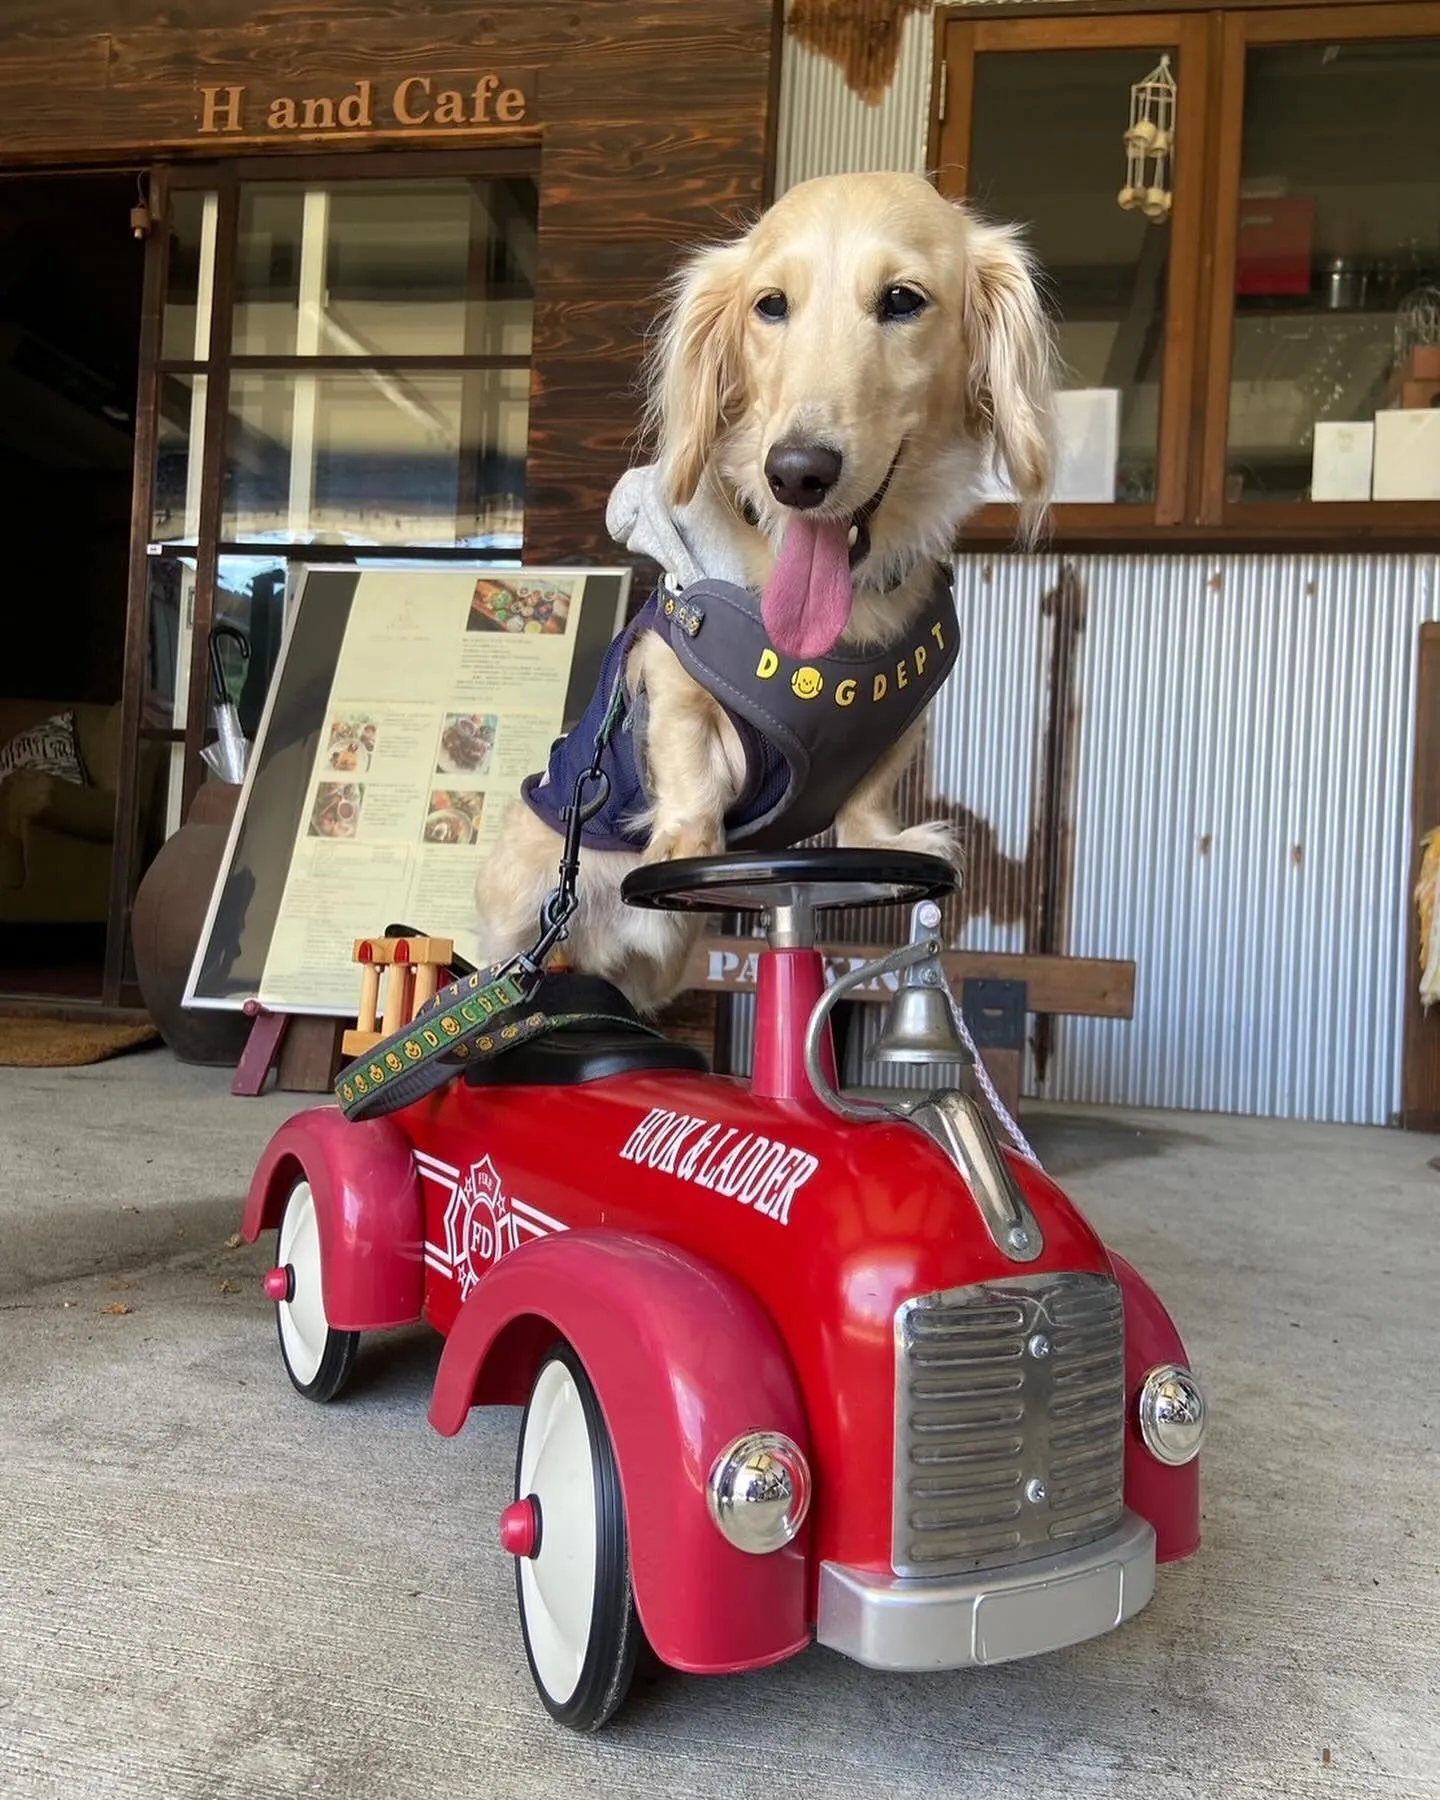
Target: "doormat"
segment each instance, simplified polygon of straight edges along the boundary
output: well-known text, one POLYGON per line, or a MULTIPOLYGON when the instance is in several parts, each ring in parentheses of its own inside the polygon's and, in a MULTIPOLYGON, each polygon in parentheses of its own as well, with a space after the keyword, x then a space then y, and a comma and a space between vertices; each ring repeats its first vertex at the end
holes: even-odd
POLYGON ((107 1023, 31 1015, 0 1017, 0 1067, 75 1067, 96 1063, 160 1040, 160 1034, 152 1023, 107 1023))

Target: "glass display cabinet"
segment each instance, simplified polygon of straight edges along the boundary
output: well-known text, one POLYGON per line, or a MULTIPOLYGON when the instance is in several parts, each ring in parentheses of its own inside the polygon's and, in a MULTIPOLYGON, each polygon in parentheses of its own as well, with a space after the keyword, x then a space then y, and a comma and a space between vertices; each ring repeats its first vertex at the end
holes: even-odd
MULTIPOLYGON (((1021 221, 1046 271, 1064 368, 1055 531, 1060 541, 1185 541, 1435 544, 1440 532, 1440 4, 1174 6, 1156 13, 1106 0, 1029 4, 1014 8, 952 9, 939 19, 930 157, 943 191, 994 217, 1021 221)), ((985 508, 970 536, 1004 538, 1013 526, 1004 502, 985 508)))

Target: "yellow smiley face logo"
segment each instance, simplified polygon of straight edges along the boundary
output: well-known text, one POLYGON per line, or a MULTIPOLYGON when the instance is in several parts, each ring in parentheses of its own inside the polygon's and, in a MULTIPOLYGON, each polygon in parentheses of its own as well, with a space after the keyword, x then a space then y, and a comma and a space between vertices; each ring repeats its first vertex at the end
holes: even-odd
POLYGON ((803 700, 815 698, 821 693, 824 685, 824 679, 820 671, 812 666, 804 665, 795 671, 791 681, 792 690, 797 697, 803 700))

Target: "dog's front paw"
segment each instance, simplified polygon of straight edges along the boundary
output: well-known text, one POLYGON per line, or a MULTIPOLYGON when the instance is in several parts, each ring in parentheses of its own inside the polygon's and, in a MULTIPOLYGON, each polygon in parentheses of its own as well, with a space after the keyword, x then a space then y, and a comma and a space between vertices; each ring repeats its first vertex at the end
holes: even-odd
POLYGON ((937 857, 947 862, 959 873, 963 871, 963 850, 953 830, 941 821, 930 821, 904 828, 880 847, 891 850, 904 851, 937 857))
POLYGON ((723 833, 700 825, 687 825, 679 827, 655 831, 642 856, 642 863, 646 864, 719 855, 724 849, 723 833))

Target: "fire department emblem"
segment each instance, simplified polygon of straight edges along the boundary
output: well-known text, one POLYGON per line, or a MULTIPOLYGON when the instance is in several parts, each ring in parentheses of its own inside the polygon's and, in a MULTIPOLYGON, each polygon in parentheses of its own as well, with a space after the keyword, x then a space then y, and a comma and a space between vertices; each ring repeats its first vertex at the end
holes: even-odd
POLYGON ((488 1155, 473 1165, 457 1186, 445 1217, 448 1256, 464 1297, 502 1254, 514 1247, 513 1224, 510 1205, 492 1159, 488 1155))
MULTIPOLYGON (((424 1252, 427 1267, 456 1281, 463 1301, 500 1258, 530 1241, 567 1230, 565 1223, 508 1191, 490 1155, 471 1162, 467 1171, 417 1147, 413 1154, 420 1178, 439 1187, 443 1196, 436 1242, 427 1235, 424 1252)), ((364 1077, 355 1077, 357 1088, 364 1077)))

